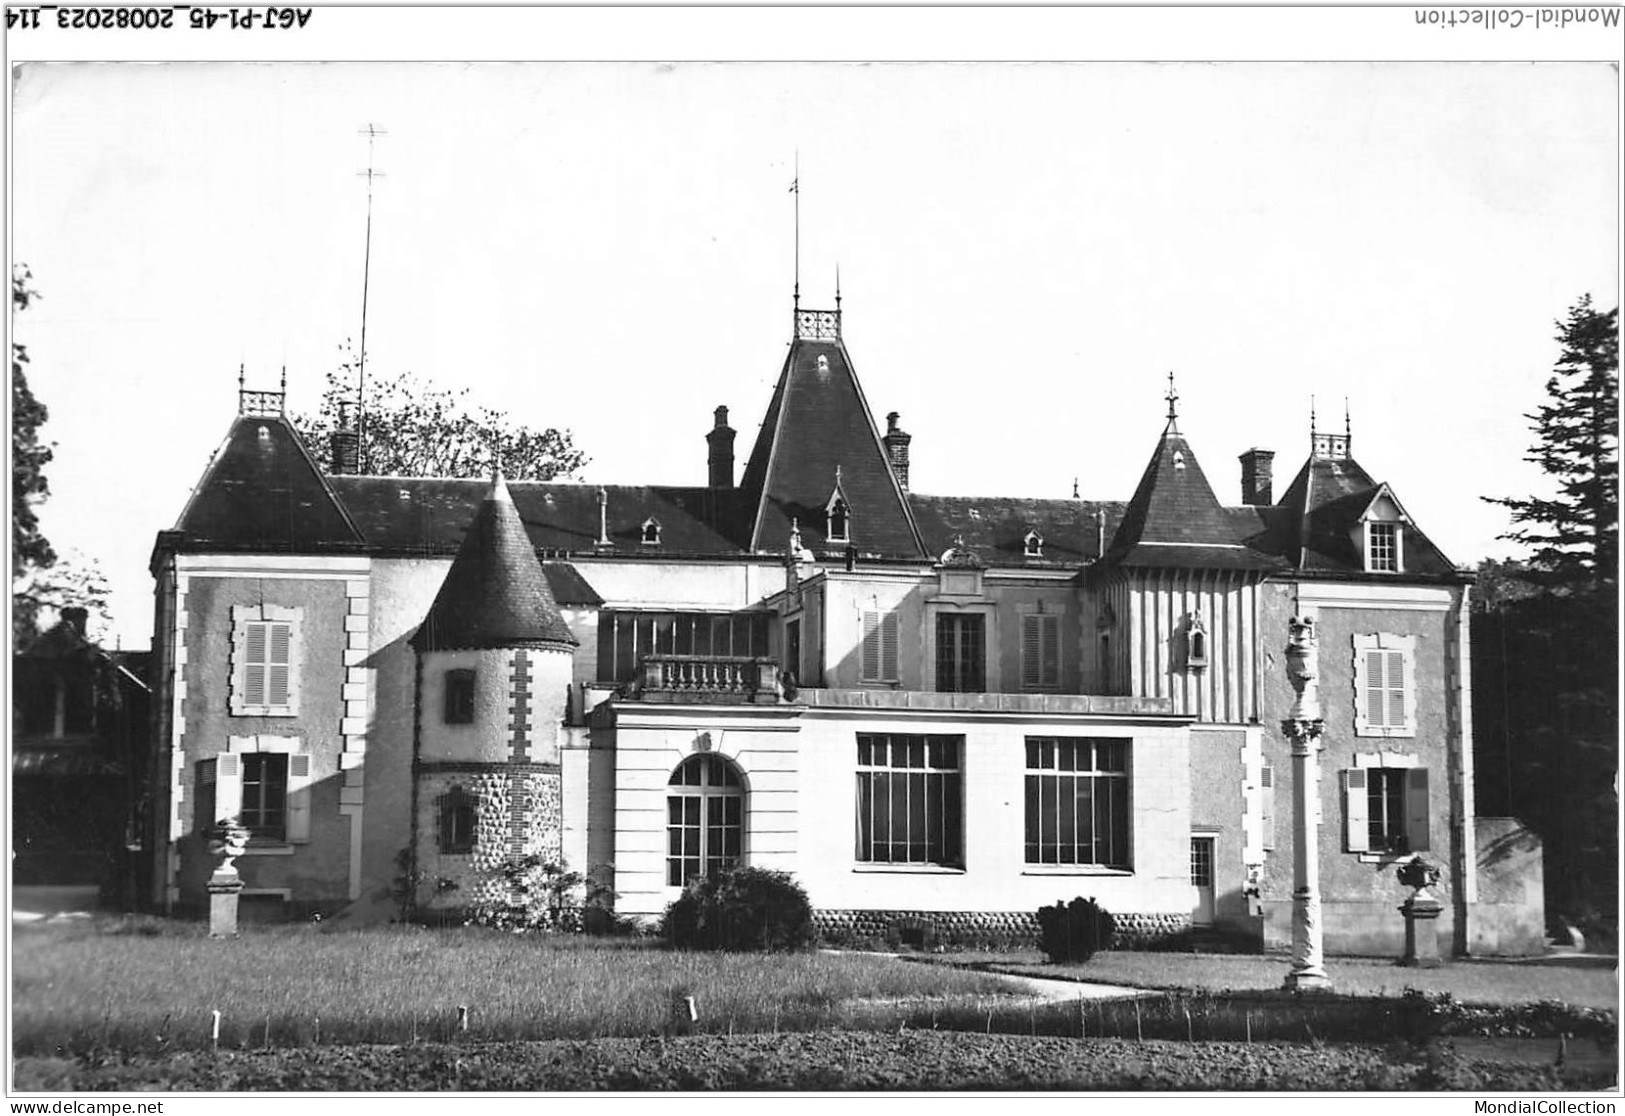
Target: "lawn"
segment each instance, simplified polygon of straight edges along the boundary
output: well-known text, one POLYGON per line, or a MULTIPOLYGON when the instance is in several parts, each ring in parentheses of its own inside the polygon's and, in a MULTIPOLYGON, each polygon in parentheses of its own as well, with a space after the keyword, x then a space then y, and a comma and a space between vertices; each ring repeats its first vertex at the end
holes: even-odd
MULTIPOLYGON (((1617 1009, 1620 995, 1616 969, 1519 962, 1458 961, 1433 969, 1406 968, 1382 959, 1332 958, 1325 963, 1335 992, 1357 996, 1401 996, 1407 988, 1449 995, 1466 1004, 1512 1004, 1557 999, 1576 1006, 1617 1009)), ((1290 964, 1285 956, 1108 951, 1078 965, 1056 965, 1043 962, 1041 954, 971 954, 959 959, 985 963, 996 969, 1028 975, 1127 985, 1150 989, 1182 989, 1215 992, 1271 991, 1280 989, 1290 964)))
POLYGON ((152 1050, 211 1045, 214 1010, 221 1013, 220 1045, 229 1049, 376 1042, 555 1039, 655 1035, 668 1023, 673 993, 694 997, 701 1030, 724 1033, 873 1025, 875 1013, 935 1000, 1012 999, 1007 985, 991 975, 898 963, 880 956, 811 954, 779 956, 674 952, 635 940, 521 937, 473 928, 435 931, 409 927, 344 932, 305 926, 247 928, 238 940, 209 940, 198 927, 147 920, 19 930, 13 937, 13 1053, 76 1053, 91 1049, 152 1050), (459 1031, 459 1006, 469 1008, 468 1032, 459 1031))

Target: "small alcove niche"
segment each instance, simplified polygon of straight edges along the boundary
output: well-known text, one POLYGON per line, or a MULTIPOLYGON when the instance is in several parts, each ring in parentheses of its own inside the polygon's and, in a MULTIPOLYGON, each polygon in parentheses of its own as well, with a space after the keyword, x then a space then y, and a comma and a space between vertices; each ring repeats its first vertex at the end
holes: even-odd
POLYGON ((1209 663, 1209 654, 1208 637, 1203 620, 1199 614, 1192 614, 1188 619, 1185 637, 1186 665, 1188 669, 1197 671, 1205 669, 1209 663))
POLYGON ((648 517, 641 526, 641 541, 643 545, 661 545, 661 524, 653 517, 648 517))
POLYGON ((1024 557, 1031 558, 1041 558, 1044 540, 1042 535, 1035 530, 1029 530, 1023 539, 1024 549, 1024 557))

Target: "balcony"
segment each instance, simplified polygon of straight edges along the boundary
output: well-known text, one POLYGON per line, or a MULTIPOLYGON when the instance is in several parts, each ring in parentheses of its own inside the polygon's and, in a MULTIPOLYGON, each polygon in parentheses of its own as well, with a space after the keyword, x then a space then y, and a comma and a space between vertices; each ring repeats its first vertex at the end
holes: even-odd
POLYGON ((719 703, 748 704, 775 704, 784 700, 777 659, 761 657, 656 654, 641 656, 637 674, 623 690, 621 697, 648 702, 682 704, 719 703))

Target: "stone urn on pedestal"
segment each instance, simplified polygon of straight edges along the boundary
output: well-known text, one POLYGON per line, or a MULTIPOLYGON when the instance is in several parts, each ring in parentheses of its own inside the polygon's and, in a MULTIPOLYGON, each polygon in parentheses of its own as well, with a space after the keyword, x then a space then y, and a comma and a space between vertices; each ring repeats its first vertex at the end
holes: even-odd
POLYGON ((249 830, 240 824, 236 818, 222 818, 212 829, 209 844, 210 854, 220 860, 207 885, 210 898, 210 938, 236 937, 239 895, 244 885, 235 867, 235 862, 246 850, 250 835, 249 830))
POLYGON ((1436 922, 1444 906, 1428 890, 1440 880, 1440 869, 1418 855, 1398 868, 1397 875, 1400 883, 1413 889, 1413 894, 1398 907, 1405 919, 1405 950, 1399 964, 1409 967, 1433 968, 1442 964, 1438 949, 1436 922))

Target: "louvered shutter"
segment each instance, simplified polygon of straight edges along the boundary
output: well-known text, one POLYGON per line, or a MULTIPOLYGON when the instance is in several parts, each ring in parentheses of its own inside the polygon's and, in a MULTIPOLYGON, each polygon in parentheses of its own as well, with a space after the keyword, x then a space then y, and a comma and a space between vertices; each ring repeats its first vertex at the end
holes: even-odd
POLYGON ((862 616, 862 626, 861 677, 864 682, 880 681, 881 667, 881 614, 877 611, 863 611, 862 616))
POLYGON ((246 625, 246 640, 244 682, 244 703, 254 708, 266 705, 267 683, 268 638, 270 625, 260 622, 251 622, 246 625))
POLYGON ((1405 817, 1407 846, 1410 852, 1426 851, 1430 848, 1429 833, 1429 789, 1428 770, 1424 768, 1411 768, 1406 773, 1405 817))
POLYGON ((881 633, 881 681, 895 681, 899 676, 898 662, 899 640, 898 617, 896 613, 887 613, 882 616, 880 625, 881 633))
POLYGON ((266 704, 271 707, 287 707, 290 701, 291 637, 291 625, 284 623, 271 623, 264 626, 269 629, 268 652, 266 663, 266 704))
POLYGON ((241 812, 242 792, 241 757, 232 753, 221 753, 217 755, 214 818, 199 820, 199 824, 212 827, 217 821, 238 818, 241 812))
POLYGON ((1406 724, 1405 705, 1405 692, 1406 684, 1403 652, 1395 650, 1381 653, 1386 660, 1386 670, 1384 683, 1387 697, 1387 718, 1385 724, 1389 727, 1398 729, 1406 724))
POLYGON ((1259 797, 1260 811, 1261 847, 1265 850, 1272 850, 1275 846, 1274 800, 1275 796, 1273 767, 1266 765, 1261 768, 1259 797))
POLYGON ((1060 655, 1059 616, 1047 615, 1040 618, 1041 650, 1040 660, 1041 664, 1040 681, 1043 686, 1054 687, 1059 685, 1059 661, 1060 655))
POLYGON ((1369 725, 1376 727, 1386 726, 1386 696, 1385 675, 1386 653, 1379 650, 1366 651, 1366 719, 1369 725))
POLYGON ((1346 825, 1346 846, 1348 851, 1365 852, 1369 847, 1368 799, 1367 772, 1362 769, 1350 769, 1343 772, 1346 825))
POLYGON ((288 761, 288 778, 286 804, 286 839, 290 842, 307 842, 310 838, 310 789, 311 757, 307 755, 290 755, 288 761))
POLYGON ((1035 614, 1022 616, 1022 676, 1021 683, 1024 688, 1036 688, 1041 685, 1042 665, 1042 617, 1035 614))

